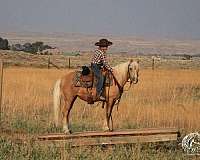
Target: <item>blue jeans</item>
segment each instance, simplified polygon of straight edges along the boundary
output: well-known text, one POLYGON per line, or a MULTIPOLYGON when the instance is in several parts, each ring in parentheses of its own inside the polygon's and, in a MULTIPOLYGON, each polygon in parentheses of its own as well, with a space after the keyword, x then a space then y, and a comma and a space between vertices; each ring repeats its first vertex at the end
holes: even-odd
POLYGON ((93 69, 94 74, 98 81, 96 87, 97 91, 97 95, 99 95, 99 97, 102 93, 104 81, 104 77, 101 72, 101 65, 100 65, 93 63, 91 65, 92 71, 93 69))

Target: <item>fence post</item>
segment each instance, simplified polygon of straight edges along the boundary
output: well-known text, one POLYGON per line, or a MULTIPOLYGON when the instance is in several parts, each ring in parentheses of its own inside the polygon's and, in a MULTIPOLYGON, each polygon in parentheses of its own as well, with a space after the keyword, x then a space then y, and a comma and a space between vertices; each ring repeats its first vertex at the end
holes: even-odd
POLYGON ((68 62, 69 66, 69 70, 71 68, 70 64, 71 66, 71 61, 69 57, 68 62))
POLYGON ((0 78, 0 124, 2 121, 2 96, 3 82, 3 62, 4 61, 0 60, 0 75, 1 73, 0 78))
POLYGON ((153 55, 152 60, 152 70, 156 69, 155 68, 155 57, 153 55))
POLYGON ((50 57, 48 57, 48 62, 47 67, 49 70, 50 66, 50 57))

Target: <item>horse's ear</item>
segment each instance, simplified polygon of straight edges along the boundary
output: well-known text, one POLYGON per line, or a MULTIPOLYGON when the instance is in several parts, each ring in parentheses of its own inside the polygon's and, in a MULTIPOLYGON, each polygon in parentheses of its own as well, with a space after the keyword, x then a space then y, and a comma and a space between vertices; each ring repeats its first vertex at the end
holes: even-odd
POLYGON ((140 63, 140 59, 137 59, 136 62, 139 63, 140 63))

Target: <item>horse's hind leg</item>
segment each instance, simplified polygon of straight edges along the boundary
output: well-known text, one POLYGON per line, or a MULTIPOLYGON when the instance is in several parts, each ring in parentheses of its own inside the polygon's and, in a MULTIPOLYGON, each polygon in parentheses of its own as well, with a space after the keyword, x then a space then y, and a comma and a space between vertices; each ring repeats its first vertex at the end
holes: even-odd
POLYGON ((71 132, 69 128, 69 118, 70 112, 74 103, 74 101, 75 101, 77 97, 72 97, 74 98, 66 99, 64 101, 64 105, 62 109, 62 115, 63 129, 64 133, 68 134, 72 133, 71 132))

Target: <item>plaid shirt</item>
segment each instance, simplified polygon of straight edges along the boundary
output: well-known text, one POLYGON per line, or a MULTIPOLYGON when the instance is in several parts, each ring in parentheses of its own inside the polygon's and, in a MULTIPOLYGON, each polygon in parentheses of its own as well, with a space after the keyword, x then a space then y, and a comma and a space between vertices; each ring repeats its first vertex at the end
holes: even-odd
POLYGON ((92 58, 92 63, 100 64, 104 64, 102 65, 107 69, 111 71, 113 71, 111 67, 108 63, 107 58, 105 53, 98 49, 96 50, 95 51, 95 52, 92 58))

